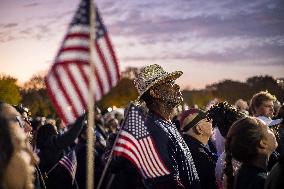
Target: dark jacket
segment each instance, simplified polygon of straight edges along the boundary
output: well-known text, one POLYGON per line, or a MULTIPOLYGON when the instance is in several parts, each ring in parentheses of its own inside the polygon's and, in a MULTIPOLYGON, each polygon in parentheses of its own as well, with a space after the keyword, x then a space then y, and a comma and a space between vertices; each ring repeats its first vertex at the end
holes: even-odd
POLYGON ((263 169, 255 166, 246 164, 242 164, 235 178, 234 183, 234 189, 263 189, 264 187, 265 181, 267 177, 267 173, 266 170, 263 169))
MULTIPOLYGON (((45 141, 43 146, 41 146, 39 154, 40 161, 39 166, 43 174, 47 173, 52 167, 56 166, 47 176, 46 183, 47 189, 52 188, 52 189, 61 188, 59 189, 68 188, 72 188, 70 184, 71 182, 71 178, 68 173, 63 167, 59 165, 55 166, 59 161, 65 154, 66 156, 66 151, 70 145, 72 145, 79 134, 83 126, 83 123, 85 116, 82 116, 77 119, 75 123, 69 127, 70 129, 62 135, 58 134, 56 135, 52 135, 45 141)), ((42 137, 39 134, 38 137, 42 137)))
POLYGON ((141 183, 142 180, 139 174, 136 170, 135 166, 126 159, 122 157, 114 157, 110 165, 110 171, 108 175, 106 180, 105 185, 111 189, 121 189, 119 188, 128 189, 143 189, 144 187, 142 181, 141 183))
MULTIPOLYGON (((124 189, 142 189, 144 188, 141 177, 133 164, 123 157, 112 156, 112 159, 108 170, 103 183, 102 188, 117 189, 123 188, 124 189)), ((103 154, 105 163, 107 162, 113 146, 116 138, 118 134, 112 133, 111 133, 107 141, 107 144, 104 155, 103 154)))
POLYGON ((196 139, 188 135, 183 135, 183 137, 191 152, 193 160, 195 164, 196 168, 200 181, 201 185, 203 189, 215 189, 219 188, 217 186, 215 174, 215 170, 217 158, 217 156, 211 152, 208 148, 199 141, 196 139))
POLYGON ((273 168, 269 174, 266 180, 265 185, 265 189, 279 189, 284 187, 284 155, 282 155, 282 156, 279 160, 279 161, 273 168))
POLYGON ((278 146, 276 150, 277 152, 278 150, 279 154, 283 156, 284 154, 284 123, 281 123, 278 128, 278 136, 275 138, 277 138, 278 146))
MULTIPOLYGON (((86 170, 87 156, 87 141, 83 139, 80 139, 75 149, 77 159, 77 163, 76 180, 79 188, 81 189, 85 189, 86 188, 87 168, 86 170)), ((95 157, 94 166, 94 180, 95 188, 97 186, 104 167, 103 166, 101 158, 102 155, 101 154, 99 151, 103 149, 96 149, 98 148, 94 149, 94 159, 95 157)), ((98 139, 96 139, 96 142, 98 142, 98 139)))

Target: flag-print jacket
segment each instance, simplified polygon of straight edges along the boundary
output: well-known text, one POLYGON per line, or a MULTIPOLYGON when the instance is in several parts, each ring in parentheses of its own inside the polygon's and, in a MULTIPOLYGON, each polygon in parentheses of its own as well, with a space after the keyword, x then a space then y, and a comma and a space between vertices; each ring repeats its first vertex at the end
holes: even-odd
POLYGON ((150 133, 160 157, 164 163, 165 167, 169 169, 170 173, 169 175, 147 180, 147 184, 152 188, 188 188, 192 189, 201 188, 199 179, 190 151, 182 137, 174 124, 163 119, 154 112, 149 112, 148 116, 146 120, 145 125, 150 133))

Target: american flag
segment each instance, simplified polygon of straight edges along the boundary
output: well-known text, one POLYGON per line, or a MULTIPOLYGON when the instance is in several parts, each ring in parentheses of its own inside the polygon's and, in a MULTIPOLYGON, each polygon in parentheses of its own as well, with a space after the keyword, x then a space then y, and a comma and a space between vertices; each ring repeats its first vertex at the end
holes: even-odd
POLYGON ((164 164, 159 155, 150 134, 144 124, 145 117, 141 108, 137 105, 131 104, 129 108, 130 108, 124 124, 123 129, 118 137, 117 141, 114 148, 114 155, 124 157, 133 163, 142 176, 146 179, 149 178, 155 178, 161 176, 169 175, 170 173, 168 169, 164 164))
POLYGON ((69 124, 75 121, 77 117, 84 113, 84 110, 87 109, 88 99, 89 77, 90 67, 89 58, 92 58, 96 68, 94 72, 94 99, 98 100, 114 86, 115 86, 119 79, 119 68, 118 63, 105 27, 97 9, 96 10, 96 21, 95 26, 96 38, 94 42, 95 49, 94 56, 90 57, 89 43, 90 41, 90 27, 89 8, 92 0, 82 0, 70 25, 61 47, 51 68, 45 80, 48 92, 48 93, 55 108, 65 123, 69 124))
POLYGON ((73 150, 68 153, 68 154, 64 156, 60 159, 59 164, 60 164, 67 170, 70 175, 72 179, 72 183, 74 183, 76 171, 77 169, 77 160, 76 155, 74 150, 73 150))

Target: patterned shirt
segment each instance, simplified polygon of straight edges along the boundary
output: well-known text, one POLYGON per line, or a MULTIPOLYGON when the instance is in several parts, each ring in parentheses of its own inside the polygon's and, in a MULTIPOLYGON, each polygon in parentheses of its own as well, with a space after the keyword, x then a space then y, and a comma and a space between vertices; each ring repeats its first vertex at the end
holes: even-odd
POLYGON ((171 172, 169 179, 173 179, 177 181, 177 183, 181 183, 185 188, 191 188, 189 189, 197 188, 201 188, 200 183, 198 175, 190 151, 182 137, 173 123, 166 121, 153 112, 149 112, 147 119, 145 123, 157 147, 157 148, 161 155, 161 157, 171 172))

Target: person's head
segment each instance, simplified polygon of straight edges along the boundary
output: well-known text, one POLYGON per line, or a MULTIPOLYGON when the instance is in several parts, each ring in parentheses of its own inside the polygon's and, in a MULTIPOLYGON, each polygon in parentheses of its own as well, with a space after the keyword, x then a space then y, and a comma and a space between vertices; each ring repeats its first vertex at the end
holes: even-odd
POLYGON ((118 120, 112 115, 110 114, 106 116, 105 121, 105 127, 109 129, 107 130, 111 133, 116 133, 116 132, 119 127, 119 123, 118 120))
POLYGON ((57 131, 56 126, 55 126, 51 124, 46 124, 42 126, 38 129, 37 135, 37 139, 36 144, 37 148, 42 149, 46 148, 45 147, 45 144, 48 139, 52 136, 57 135, 57 131))
POLYGON ((277 116, 281 107, 281 103, 277 100, 275 101, 274 102, 274 116, 277 116))
POLYGON ((252 117, 246 117, 239 120, 233 124, 228 133, 225 146, 228 153, 231 153, 234 158, 238 161, 246 163, 250 163, 256 159, 257 155, 263 155, 270 156, 272 152, 276 149, 277 145, 275 136, 271 130, 263 122, 256 118, 252 117))
POLYGON ((276 97, 268 92, 269 91, 261 91, 261 92, 254 94, 250 102, 250 108, 252 115, 256 117, 260 116, 264 116, 272 118, 273 117, 274 109, 274 101, 276 101, 276 97))
MULTIPOLYGON (((86 142, 87 140, 87 124, 83 124, 85 125, 83 126, 81 131, 78 137, 79 142, 86 142)), ((93 128, 92 127, 92 132, 94 132, 93 128)))
MULTIPOLYGON (((255 164, 260 158, 267 161, 269 157, 276 148, 277 144, 275 136, 271 130, 264 123, 258 119, 254 117, 245 117, 240 119, 233 124, 228 132, 225 144, 225 150, 226 154, 225 163, 225 167, 224 172, 227 176, 227 180, 228 188, 232 188, 233 182, 233 175, 232 158, 240 162, 247 164, 255 164)), ((258 165, 256 166, 266 167, 265 163, 262 165, 258 165)))
POLYGON ((56 131, 57 129, 56 120, 51 118, 50 118, 46 119, 45 125, 46 124, 50 124, 56 127, 56 131))
POLYGON ((104 120, 102 114, 102 113, 99 107, 95 106, 95 123, 97 124, 104 125, 104 120))
POLYGON ((181 130, 185 135, 189 135, 195 138, 204 144, 207 144, 209 139, 212 135, 213 133, 213 129, 211 120, 207 118, 207 113, 202 111, 203 110, 195 109, 190 109, 184 112, 183 112, 180 120, 181 126, 181 130))
POLYGON ((156 64, 147 66, 141 70, 137 77, 134 81, 135 87, 137 88, 139 95, 138 99, 144 101, 149 109, 153 109, 156 106, 162 105, 168 107, 172 111, 176 106, 182 102, 182 98, 179 85, 175 84, 175 80, 182 75, 182 71, 177 71, 170 73, 165 72, 161 66, 156 64))
POLYGON ((213 120, 212 121, 213 126, 219 129, 220 133, 225 138, 232 124, 239 119, 245 116, 246 115, 240 112, 233 106, 224 101, 225 102, 220 102, 212 106, 207 112, 208 112, 208 117, 213 120))
POLYGON ((0 188, 24 188, 31 189, 33 188, 34 174, 34 166, 38 159, 36 155, 32 152, 28 142, 27 136, 24 132, 23 128, 20 127, 20 122, 18 118, 19 114, 11 105, 4 103, 0 103, 0 147, 1 151, 0 156, 0 188))
POLYGON ((124 119, 124 115, 122 113, 118 112, 117 111, 114 115, 114 116, 118 121, 119 125, 120 124, 122 123, 124 119))
POLYGON ((33 133, 36 132, 37 132, 38 128, 43 125, 41 125, 41 120, 37 118, 35 120, 34 118, 31 122, 31 125, 33 129, 33 133))
POLYGON ((63 129, 67 126, 64 124, 64 122, 61 118, 57 118, 56 121, 56 126, 58 131, 63 129))
POLYGON ((32 132, 33 130, 33 126, 32 128, 31 123, 29 119, 30 119, 29 117, 30 113, 28 108, 25 107, 21 104, 13 106, 20 114, 24 124, 24 130, 28 137, 30 141, 32 140, 33 136, 32 132))
POLYGON ((32 114, 31 113, 28 108, 23 106, 22 104, 20 104, 12 106, 21 114, 23 118, 30 118, 28 117, 32 114))
POLYGON ((241 99, 239 99, 235 102, 235 106, 238 111, 245 113, 247 113, 248 109, 248 104, 245 100, 241 99))

